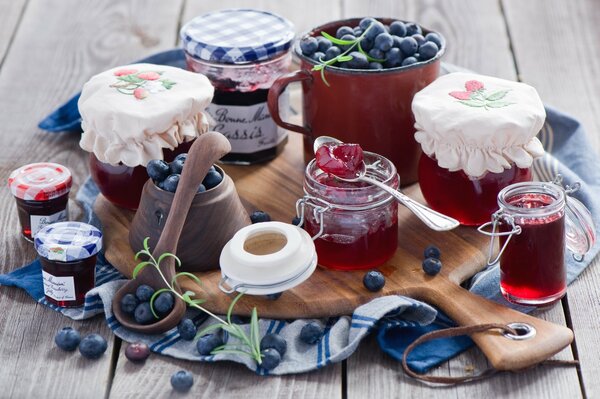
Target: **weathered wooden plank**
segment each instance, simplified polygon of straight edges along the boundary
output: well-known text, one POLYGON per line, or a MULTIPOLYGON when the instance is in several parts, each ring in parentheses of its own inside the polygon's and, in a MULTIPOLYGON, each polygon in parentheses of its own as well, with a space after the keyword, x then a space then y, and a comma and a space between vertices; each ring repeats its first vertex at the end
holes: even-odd
MULTIPOLYGON (((81 88, 82 84, 93 74, 110 67, 174 45, 181 2, 146 2, 131 1, 123 2, 101 1, 94 2, 30 0, 0 74, 0 180, 5 181, 11 171, 18 166, 35 161, 51 160, 68 166, 73 173, 75 186, 71 196, 88 173, 85 153, 79 149, 77 135, 41 133, 36 126, 38 120, 81 88)), ((0 331, 4 332, 0 345, 0 385, 3 389, 1 397, 104 397, 108 388, 114 340, 102 317, 84 322, 74 322, 32 301, 22 290, 0 287, 0 301, 3 311, 0 316, 0 331), (72 325, 86 332, 98 332, 109 339, 109 350, 96 362, 87 361, 77 354, 65 354, 54 348, 53 336, 62 325, 72 325)), ((19 236, 17 215, 10 192, 0 189, 0 197, 4 205, 0 210, 0 222, 4 228, 0 233, 0 272, 4 273, 33 259, 35 255, 33 247, 19 236)), ((0 16, 0 30, 4 32, 8 16, 4 12, 9 2, 3 1, 0 16)), ((72 206, 73 217, 77 217, 76 206, 72 206)), ((11 9, 15 7, 23 2, 15 2, 11 9)))
MULTIPOLYGON (((581 121, 596 150, 600 150, 600 117, 598 111, 600 107, 600 83, 597 78, 600 68, 600 46, 596 43, 600 32, 600 10, 596 1, 590 0, 571 1, 567 6, 558 0, 525 2, 509 0, 503 2, 520 76, 538 89, 543 100, 574 116, 581 121)), ((598 397, 600 393, 600 381, 597 377, 600 367, 600 339, 598 335, 598 321, 600 317, 600 308, 597 298, 597 288, 600 284, 599 262, 597 258, 569 288, 568 303, 581 369, 583 383, 587 397, 598 397)))
POLYGON ((8 51, 19 22, 27 3, 27 0, 20 0, 16 1, 8 0, 0 0, 0 67, 5 59, 6 52, 8 51))

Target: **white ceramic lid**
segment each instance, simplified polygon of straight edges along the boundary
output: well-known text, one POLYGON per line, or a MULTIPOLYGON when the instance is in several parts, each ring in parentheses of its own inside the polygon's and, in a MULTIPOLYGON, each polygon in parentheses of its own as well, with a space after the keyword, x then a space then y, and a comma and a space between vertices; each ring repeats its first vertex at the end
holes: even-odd
POLYGON ((525 84, 487 76, 459 72, 443 75, 415 95, 411 106, 415 117, 415 140, 421 144, 424 153, 436 159, 440 167, 453 171, 463 170, 468 176, 479 177, 488 172, 500 173, 514 164, 521 168, 531 167, 534 158, 541 156, 545 151, 536 136, 542 127, 546 116, 544 106, 535 89, 525 84))
POLYGON ((123 163, 128 166, 146 165, 151 159, 162 159, 162 148, 173 149, 183 142, 189 141, 208 130, 208 122, 203 112, 212 99, 214 90, 208 79, 203 75, 168 66, 148 64, 134 64, 110 69, 91 78, 84 86, 78 104, 82 120, 83 134, 79 145, 87 151, 93 152, 100 161, 111 164, 123 163))

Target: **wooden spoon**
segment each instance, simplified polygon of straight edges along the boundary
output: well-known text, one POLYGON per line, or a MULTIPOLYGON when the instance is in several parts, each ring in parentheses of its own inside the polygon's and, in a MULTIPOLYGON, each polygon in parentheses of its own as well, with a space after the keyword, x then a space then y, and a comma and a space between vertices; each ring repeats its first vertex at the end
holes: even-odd
MULTIPOLYGON (((222 134, 215 132, 209 132, 198 137, 190 148, 176 193, 174 195, 173 203, 158 242, 151 255, 156 259, 165 252, 175 253, 178 243, 188 212, 198 188, 211 166, 219 159, 231 151, 230 143, 222 134)), ((136 289, 143 284, 147 284, 156 290, 167 286, 165 282, 156 269, 152 266, 146 266, 134 279, 129 281, 117 291, 113 299, 112 308, 116 318, 125 327, 133 331, 148 334, 158 334, 169 330, 177 325, 185 313, 186 306, 184 301, 176 296, 173 310, 162 319, 151 324, 145 325, 138 324, 132 316, 122 311, 120 305, 121 299, 128 293, 135 294, 136 289)), ((166 257, 161 263, 160 268, 168 283, 176 273, 174 257, 166 257)), ((146 184, 154 184, 150 179, 146 184)), ((181 293, 179 286, 175 287, 181 293)))

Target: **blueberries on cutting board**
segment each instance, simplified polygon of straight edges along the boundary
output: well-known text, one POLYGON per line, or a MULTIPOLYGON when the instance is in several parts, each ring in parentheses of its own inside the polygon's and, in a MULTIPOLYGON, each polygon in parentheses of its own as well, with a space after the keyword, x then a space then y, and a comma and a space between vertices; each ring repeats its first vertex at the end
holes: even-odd
POLYGON ((371 270, 364 275, 363 282, 364 286, 371 292, 376 292, 380 290, 384 287, 385 283, 385 278, 381 272, 377 270, 371 270))
POLYGON ((430 245, 425 248, 423 255, 424 255, 424 259, 422 263, 422 267, 424 272, 428 275, 433 276, 437 275, 441 270, 442 266, 442 262, 440 261, 441 253, 438 247, 434 245, 430 245))

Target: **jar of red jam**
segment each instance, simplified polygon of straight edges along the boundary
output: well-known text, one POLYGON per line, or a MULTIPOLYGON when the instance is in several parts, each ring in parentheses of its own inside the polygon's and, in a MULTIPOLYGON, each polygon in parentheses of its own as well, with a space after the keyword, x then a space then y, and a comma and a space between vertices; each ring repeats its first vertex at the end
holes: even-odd
MULTIPOLYGON (((287 132, 275 124, 268 110, 267 101, 269 88, 279 75, 287 72, 291 62, 290 48, 294 37, 294 28, 290 21, 280 16, 264 11, 248 9, 227 9, 200 15, 183 26, 180 33, 186 57, 188 70, 207 75, 216 89, 214 97, 207 110, 215 122, 214 130, 221 132, 230 140, 232 151, 221 159, 222 163, 249 164, 267 161, 279 155, 287 141, 287 132)), ((284 104, 281 108, 285 114, 287 108, 287 97, 283 97, 284 104)))
MULTIPOLYGON (((381 265, 393 256, 398 246, 398 203, 392 196, 379 188, 362 182, 344 182, 325 172, 317 166, 316 160, 312 160, 306 167, 304 181, 305 196, 297 202, 298 214, 304 222, 304 228, 313 237, 320 265, 328 268, 342 270, 356 270, 373 268, 381 265)), ((385 157, 369 152, 364 152, 364 161, 367 167, 367 176, 382 182, 396 190, 399 185, 399 178, 395 166, 385 157)))
MULTIPOLYGON (((489 265, 500 261, 500 288, 503 295, 508 301, 521 305, 542 306, 555 302, 565 294, 567 286, 567 273, 565 263, 565 246, 573 253, 576 260, 581 260, 595 242, 595 230, 590 211, 576 199, 564 194, 575 191, 569 188, 565 189, 554 183, 531 182, 513 184, 500 191, 497 199, 499 210, 493 214, 492 221, 485 224, 479 230, 493 237, 498 236, 501 250, 495 261, 489 260, 489 265), (492 225, 492 232, 488 233, 484 230, 488 225, 492 225)), ((493 240, 490 246, 490 254, 493 246, 493 240)))
POLYGON ((91 175, 102 194, 111 202, 121 207, 136 210, 139 204, 144 183, 149 179, 145 167, 151 159, 163 159, 169 163, 179 154, 188 151, 192 141, 199 135, 208 131, 208 121, 203 112, 211 100, 214 90, 208 79, 203 75, 164 65, 135 64, 115 68, 101 73, 91 78, 84 86, 78 105, 82 120, 83 133, 80 143, 81 147, 90 153, 90 167, 91 175))
POLYGON ((423 151, 419 164, 419 184, 424 197, 431 208, 454 218, 464 225, 479 225, 489 220, 489 215, 498 210, 497 195, 505 187, 511 184, 532 181, 532 161, 545 153, 536 135, 545 123, 545 109, 535 89, 525 84, 485 76, 463 73, 453 73, 441 77, 415 95, 412 106, 416 122, 415 140, 421 144, 423 151))
POLYGON ((21 233, 26 239, 31 241, 36 234, 45 226, 54 223, 68 220, 68 204, 69 194, 72 184, 72 177, 70 171, 64 166, 54 163, 32 163, 24 166, 12 172, 8 180, 8 186, 16 199, 18 215, 21 227, 21 233))
POLYGON ((102 234, 98 229, 91 225, 79 222, 62 222, 44 227, 35 237, 34 245, 39 255, 42 266, 44 293, 47 301, 60 307, 75 307, 83 305, 86 293, 95 286, 95 270, 97 253, 102 249, 102 234))

